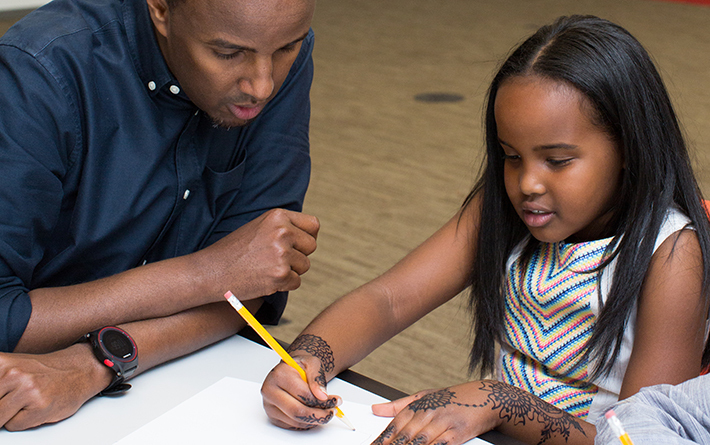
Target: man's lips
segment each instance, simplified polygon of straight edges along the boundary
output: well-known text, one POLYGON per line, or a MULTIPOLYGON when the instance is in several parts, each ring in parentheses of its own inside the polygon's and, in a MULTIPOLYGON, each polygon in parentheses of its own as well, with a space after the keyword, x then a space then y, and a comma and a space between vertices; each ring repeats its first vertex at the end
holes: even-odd
POLYGON ((250 120, 256 117, 260 113, 264 106, 265 105, 247 106, 242 106, 234 104, 229 104, 228 107, 230 111, 233 115, 239 119, 244 120, 250 120))

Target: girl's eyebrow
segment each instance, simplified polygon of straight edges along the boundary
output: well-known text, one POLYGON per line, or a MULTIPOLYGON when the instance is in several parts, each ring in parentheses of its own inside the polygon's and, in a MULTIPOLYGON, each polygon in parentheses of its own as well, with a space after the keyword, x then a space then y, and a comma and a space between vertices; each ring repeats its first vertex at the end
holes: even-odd
MULTIPOLYGON (((536 151, 544 150, 559 149, 567 149, 571 150, 573 149, 580 148, 576 145, 563 143, 554 143, 552 144, 546 144, 534 147, 533 150, 536 151)), ((515 149, 512 145, 499 138, 498 140, 500 144, 515 149)))
POLYGON ((554 144, 547 144, 535 147, 534 150, 539 150, 560 149, 575 149, 579 147, 577 145, 562 143, 556 143, 554 144))
POLYGON ((508 147, 513 148, 510 144, 506 142, 499 138, 498 139, 500 145, 504 145, 508 147))

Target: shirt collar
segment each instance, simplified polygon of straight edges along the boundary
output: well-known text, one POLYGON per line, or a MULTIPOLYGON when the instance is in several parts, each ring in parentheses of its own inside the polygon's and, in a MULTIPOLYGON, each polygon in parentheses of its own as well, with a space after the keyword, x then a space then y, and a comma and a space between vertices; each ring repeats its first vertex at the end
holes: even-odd
MULTIPOLYGON (((156 96, 162 89, 179 86, 178 82, 171 73, 165 61, 155 36, 146 1, 142 0, 123 0, 123 14, 130 53, 137 71, 146 88, 151 96, 156 96)), ((180 92, 180 96, 184 96, 184 93, 180 92)))

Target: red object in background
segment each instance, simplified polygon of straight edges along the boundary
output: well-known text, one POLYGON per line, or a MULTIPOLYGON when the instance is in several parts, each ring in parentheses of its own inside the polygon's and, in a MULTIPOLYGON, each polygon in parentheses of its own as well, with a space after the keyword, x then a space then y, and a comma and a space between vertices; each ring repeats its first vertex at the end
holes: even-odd
POLYGON ((706 6, 710 6, 710 0, 661 0, 663 1, 667 1, 681 3, 688 3, 706 6))
MULTIPOLYGON (((703 200, 703 205, 708 216, 710 219, 710 200, 703 200)), ((707 365, 709 366, 702 370, 701 375, 710 373, 710 365, 707 365)), ((710 4, 710 1, 705 1, 706 4, 710 4)))

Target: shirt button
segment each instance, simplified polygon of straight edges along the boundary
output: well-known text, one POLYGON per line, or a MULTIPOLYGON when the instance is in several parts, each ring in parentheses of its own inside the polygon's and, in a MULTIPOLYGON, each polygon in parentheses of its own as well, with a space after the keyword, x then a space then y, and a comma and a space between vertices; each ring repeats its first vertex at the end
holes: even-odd
POLYGON ((143 266, 147 264, 147 260, 143 260, 142 264, 143 266))
POLYGON ((150 81, 148 84, 148 86, 149 90, 154 91, 156 88, 156 83, 154 81, 150 81))
POLYGON ((186 189, 184 193, 183 198, 185 200, 187 200, 190 195, 191 191, 188 189, 186 189))
POLYGON ((178 86, 174 85, 173 85, 169 88, 171 92, 172 93, 176 95, 180 92, 180 88, 178 86))

